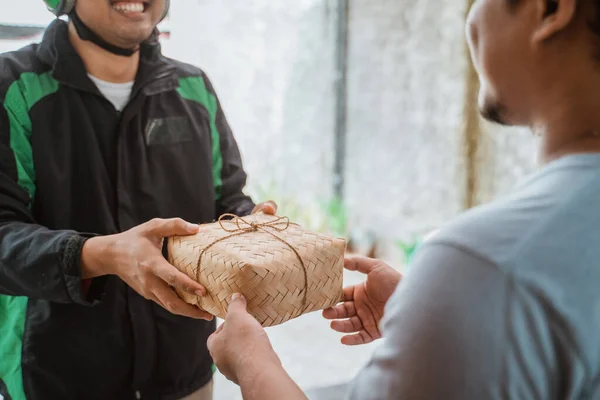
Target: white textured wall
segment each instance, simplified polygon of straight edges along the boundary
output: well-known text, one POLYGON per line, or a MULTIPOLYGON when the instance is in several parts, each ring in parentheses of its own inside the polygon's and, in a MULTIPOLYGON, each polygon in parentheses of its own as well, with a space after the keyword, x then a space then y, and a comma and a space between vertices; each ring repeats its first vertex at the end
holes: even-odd
POLYGON ((168 47, 168 54, 199 66, 205 70, 215 86, 243 153, 245 164, 250 176, 250 189, 254 192, 267 190, 265 196, 274 195, 295 198, 300 203, 328 193, 331 186, 331 173, 333 158, 333 50, 334 33, 331 16, 331 0, 272 1, 268 0, 178 0, 173 2, 171 16, 171 43, 168 47))
POLYGON ((355 0, 351 2, 350 27, 350 66, 349 85, 350 93, 348 142, 347 193, 352 209, 352 222, 389 238, 409 239, 413 234, 422 234, 436 227, 459 211, 463 201, 464 173, 460 138, 465 86, 464 81, 466 62, 464 55, 464 9, 462 1, 451 0, 421 1, 378 0, 373 1, 355 0))

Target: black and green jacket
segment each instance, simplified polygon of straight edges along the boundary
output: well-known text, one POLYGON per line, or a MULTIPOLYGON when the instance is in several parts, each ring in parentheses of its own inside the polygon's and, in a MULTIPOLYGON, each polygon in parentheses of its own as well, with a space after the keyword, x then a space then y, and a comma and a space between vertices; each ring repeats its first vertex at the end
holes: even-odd
POLYGON ((87 236, 122 232, 151 219, 177 217, 196 222, 210 222, 225 211, 246 216, 255 204, 242 192, 246 179, 239 151, 209 80, 199 69, 163 57, 155 38, 142 45, 140 66, 129 105, 120 113, 103 97, 86 74, 83 63, 68 41, 66 22, 58 20, 49 25, 42 42, 12 53, 0 55, 0 394, 6 399, 132 399, 140 392, 144 398, 177 399, 203 387, 212 377, 212 363, 206 345, 207 336, 214 331, 215 324, 174 316, 136 294, 116 277, 97 278, 83 294, 79 263, 81 248, 87 236))

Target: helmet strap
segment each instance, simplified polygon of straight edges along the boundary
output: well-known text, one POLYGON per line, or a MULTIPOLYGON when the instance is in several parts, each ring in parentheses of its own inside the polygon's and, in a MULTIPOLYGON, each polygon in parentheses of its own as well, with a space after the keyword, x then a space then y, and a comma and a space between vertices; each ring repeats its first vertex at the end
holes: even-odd
POLYGON ((83 23, 75 11, 68 14, 70 19, 73 23, 78 35, 82 40, 89 41, 95 44, 105 50, 116 55, 126 57, 130 57, 136 53, 140 48, 132 49, 124 48, 110 44, 103 39, 83 23))

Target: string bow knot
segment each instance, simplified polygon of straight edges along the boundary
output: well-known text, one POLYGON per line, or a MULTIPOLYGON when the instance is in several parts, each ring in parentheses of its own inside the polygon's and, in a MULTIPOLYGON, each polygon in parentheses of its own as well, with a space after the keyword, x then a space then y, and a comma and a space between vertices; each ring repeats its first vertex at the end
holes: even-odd
POLYGON ((263 230, 268 227, 280 232, 287 230, 291 224, 288 217, 279 217, 273 220, 257 223, 259 222, 249 222, 242 217, 232 214, 224 214, 219 217, 218 222, 222 229, 227 232, 232 233, 263 230), (231 222, 232 220, 235 224, 237 228, 229 228, 224 225, 223 221, 231 222), (246 227, 241 226, 245 223, 246 227), (233 218, 230 220, 225 218, 233 218))

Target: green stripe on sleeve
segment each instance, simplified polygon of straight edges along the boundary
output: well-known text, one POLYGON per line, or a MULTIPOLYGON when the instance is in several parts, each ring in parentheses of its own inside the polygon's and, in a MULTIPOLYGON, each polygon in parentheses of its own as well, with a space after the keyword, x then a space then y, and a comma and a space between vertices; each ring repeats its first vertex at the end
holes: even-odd
POLYGON ((25 400, 21 365, 22 349, 22 339, 24 332, 26 311, 28 299, 25 297, 18 297, 4 296, 0 295, 0 354, 2 355, 0 359, 0 376, 6 386, 8 392, 13 400, 25 400))
POLYGON ((222 174, 223 162, 220 144, 220 135, 216 124, 217 108, 218 106, 216 97, 208 91, 203 77, 188 77, 179 79, 179 86, 177 90, 181 97, 185 99, 197 102, 204 106, 207 110, 209 114, 212 146, 213 171, 213 178, 217 200, 221 197, 222 191, 222 174))
POLYGON ((3 104, 8 114, 10 125, 10 144, 15 155, 19 183, 29 194, 32 201, 35 195, 35 173, 31 143, 30 143, 32 127, 31 120, 29 116, 29 112, 33 106, 43 98, 54 93, 58 90, 58 83, 47 73, 40 75, 33 73, 23 73, 18 81, 16 81, 9 87, 3 104))
MULTIPOLYGON (((35 172, 31 142, 32 124, 29 113, 32 107, 43 98, 56 92, 59 86, 49 73, 39 75, 34 73, 24 73, 9 87, 4 100, 3 105, 8 114, 10 126, 10 145, 14 153, 17 169, 19 185, 26 190, 30 197, 30 209, 35 195, 35 172)), ((10 395, 13 400, 26 400, 24 389, 21 364, 22 360, 22 340, 24 333, 28 298, 23 297, 0 296, 0 377, 4 382, 10 395)))

